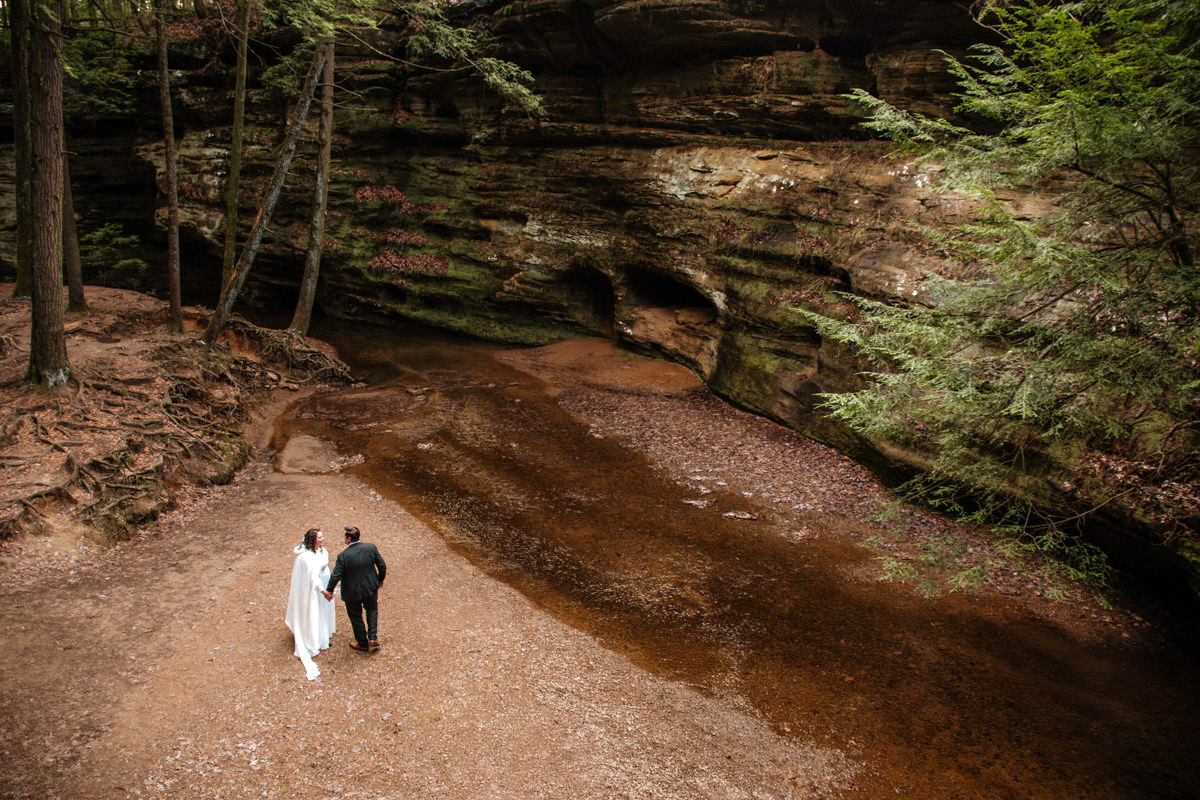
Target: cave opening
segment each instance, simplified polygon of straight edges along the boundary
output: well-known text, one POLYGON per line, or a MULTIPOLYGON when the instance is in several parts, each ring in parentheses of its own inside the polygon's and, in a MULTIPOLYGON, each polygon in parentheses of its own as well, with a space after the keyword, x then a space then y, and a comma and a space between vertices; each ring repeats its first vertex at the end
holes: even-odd
POLYGON ((434 105, 433 114, 437 118, 455 120, 460 119, 460 112, 457 106, 453 101, 446 99, 441 99, 434 105))
POLYGON ((656 271, 630 271, 628 278, 631 299, 641 306, 687 310, 699 316, 709 317, 708 321, 715 320, 717 316, 716 309, 711 300, 694 287, 656 271))
POLYGON ((584 327, 611 339, 615 334, 614 327, 615 303, 613 287, 610 278, 599 270, 591 267, 577 266, 564 273, 563 282, 567 292, 567 305, 572 316, 577 318, 584 327))

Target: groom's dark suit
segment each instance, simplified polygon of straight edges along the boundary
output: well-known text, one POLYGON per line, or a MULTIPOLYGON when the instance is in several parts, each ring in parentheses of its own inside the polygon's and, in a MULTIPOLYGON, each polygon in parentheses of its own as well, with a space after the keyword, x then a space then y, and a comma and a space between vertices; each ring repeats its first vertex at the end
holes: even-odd
POLYGON ((337 557, 326 591, 332 592, 338 583, 342 583, 342 599, 347 611, 356 641, 363 647, 378 640, 377 592, 386 575, 386 565, 374 544, 366 542, 351 542, 337 557), (364 610, 366 614, 366 626, 363 621, 364 610))

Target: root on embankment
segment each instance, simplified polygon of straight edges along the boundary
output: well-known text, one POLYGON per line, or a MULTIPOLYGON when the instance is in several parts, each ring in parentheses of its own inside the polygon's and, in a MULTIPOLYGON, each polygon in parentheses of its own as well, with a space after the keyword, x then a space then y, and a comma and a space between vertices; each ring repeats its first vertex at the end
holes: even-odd
MULTIPOLYGON (((251 455, 243 430, 252 413, 277 388, 297 389, 300 383, 334 383, 349 380, 349 368, 329 348, 234 318, 213 348, 204 347, 194 332, 167 333, 162 310, 144 310, 83 317, 71 332, 72 381, 48 393, 12 378, 28 355, 28 343, 7 335, 0 365, 0 473, 0 538, 40 527, 53 517, 69 516, 87 525, 102 542, 121 539, 171 505, 176 488, 185 484, 217 484, 227 482, 251 455)), ((197 328, 203 321, 199 310, 191 310, 184 325, 197 328)))

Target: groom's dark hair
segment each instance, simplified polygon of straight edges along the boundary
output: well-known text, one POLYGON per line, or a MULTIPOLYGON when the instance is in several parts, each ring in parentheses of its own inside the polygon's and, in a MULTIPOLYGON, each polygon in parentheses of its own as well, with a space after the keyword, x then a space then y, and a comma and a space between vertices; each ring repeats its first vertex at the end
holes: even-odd
POLYGON ((358 528, 354 526, 345 526, 345 535, 348 540, 355 542, 359 541, 361 534, 358 528))

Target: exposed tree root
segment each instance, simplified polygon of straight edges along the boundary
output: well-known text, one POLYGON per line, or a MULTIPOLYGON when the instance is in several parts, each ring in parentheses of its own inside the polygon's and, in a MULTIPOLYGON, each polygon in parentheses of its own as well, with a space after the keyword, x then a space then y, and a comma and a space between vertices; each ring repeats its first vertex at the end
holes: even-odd
MULTIPOLYGON (((17 383, 0 390, 0 460, 4 476, 0 483, 0 537, 45 520, 51 512, 74 512, 107 538, 118 539, 171 503, 173 487, 184 482, 226 482, 250 455, 241 431, 253 408, 279 386, 318 381, 334 382, 349 379, 349 368, 330 353, 284 332, 263 329, 235 317, 221 343, 208 349, 190 334, 163 335, 155 314, 118 314, 90 334, 101 342, 121 342, 123 358, 75 368, 80 378, 50 394, 39 394, 17 383)), ((10 346, 0 337, 0 348, 10 346)))

